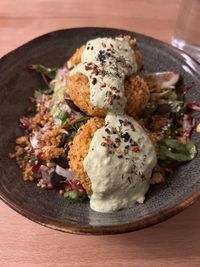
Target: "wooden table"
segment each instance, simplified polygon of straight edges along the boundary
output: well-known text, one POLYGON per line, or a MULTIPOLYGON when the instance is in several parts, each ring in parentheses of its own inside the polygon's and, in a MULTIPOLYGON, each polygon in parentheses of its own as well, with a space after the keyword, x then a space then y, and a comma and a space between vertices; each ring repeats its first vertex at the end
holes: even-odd
MULTIPOLYGON (((112 236, 81 236, 62 233, 51 230, 36 224, 28 220, 7 207, 4 203, 0 202, 0 267, 36 267, 93 266, 115 267, 122 266, 141 266, 145 267, 168 266, 200 266, 200 202, 196 203, 185 211, 164 223, 136 232, 112 236)), ((101 0, 54 0, 0 0, 0 57, 6 53, 27 41, 41 34, 58 29, 81 26, 100 26, 124 28, 150 35, 163 41, 170 42, 174 29, 180 0, 139 0, 101 0)))

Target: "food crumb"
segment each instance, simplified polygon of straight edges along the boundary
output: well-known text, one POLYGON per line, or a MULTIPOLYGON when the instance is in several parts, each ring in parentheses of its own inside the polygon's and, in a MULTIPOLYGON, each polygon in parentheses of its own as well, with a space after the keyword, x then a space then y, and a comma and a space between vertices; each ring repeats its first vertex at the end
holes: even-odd
POLYGON ((196 128, 196 132, 199 133, 200 133, 200 123, 199 123, 196 128))
POLYGON ((165 181, 164 173, 158 172, 154 172, 151 178, 151 179, 150 183, 153 184, 158 184, 166 182, 165 181))

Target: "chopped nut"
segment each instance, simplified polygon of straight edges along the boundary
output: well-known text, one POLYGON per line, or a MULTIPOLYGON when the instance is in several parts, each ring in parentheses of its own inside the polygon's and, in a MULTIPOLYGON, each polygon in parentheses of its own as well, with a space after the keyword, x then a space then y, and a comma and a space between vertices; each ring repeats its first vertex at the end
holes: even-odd
POLYGON ((196 132, 199 133, 200 133, 200 123, 199 123, 196 128, 196 132))
POLYGON ((29 144, 28 143, 28 137, 26 136, 22 136, 16 139, 16 144, 23 145, 29 144))
POLYGON ((150 182, 151 184, 155 184, 164 183, 165 181, 165 177, 164 173, 158 172, 154 172, 151 178, 150 182))

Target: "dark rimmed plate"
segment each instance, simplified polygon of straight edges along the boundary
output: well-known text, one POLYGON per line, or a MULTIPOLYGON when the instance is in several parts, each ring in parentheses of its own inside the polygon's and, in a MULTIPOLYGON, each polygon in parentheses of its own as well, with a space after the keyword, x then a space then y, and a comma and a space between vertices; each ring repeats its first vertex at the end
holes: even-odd
MULTIPOLYGON (((34 73, 26 70, 26 66, 31 63, 38 63, 50 66, 61 66, 69 58, 76 48, 83 44, 88 40, 100 36, 115 36, 121 34, 127 34, 137 38, 138 45, 145 59, 145 69, 151 72, 170 70, 179 71, 183 79, 179 83, 179 88, 193 83, 193 87, 187 96, 188 100, 196 100, 200 103, 200 66, 194 60, 184 53, 164 43, 146 36, 132 32, 121 30, 105 28, 75 28, 50 33, 35 39, 3 57, 0 61, 0 171, 0 193, 2 200, 15 210, 23 215, 36 222, 54 229, 72 233, 91 234, 111 234, 132 231, 152 225, 162 221, 179 212, 192 203, 200 196, 200 152, 192 162, 182 165, 168 178, 165 185, 152 186, 148 194, 146 202, 142 205, 136 205, 132 208, 123 210, 113 213, 103 214, 92 211, 89 207, 89 203, 76 203, 68 201, 55 192, 40 189, 33 183, 23 182, 21 172, 13 160, 10 160, 7 155, 14 150, 15 142, 15 138, 22 133, 18 126, 19 118, 24 115, 26 110, 29 105, 29 98, 33 93, 35 89, 42 85, 40 78, 34 73)), ((200 137, 194 132, 192 138, 197 145, 199 151, 200 143, 200 137)), ((198 122, 200 118, 198 112, 195 116, 198 122)))

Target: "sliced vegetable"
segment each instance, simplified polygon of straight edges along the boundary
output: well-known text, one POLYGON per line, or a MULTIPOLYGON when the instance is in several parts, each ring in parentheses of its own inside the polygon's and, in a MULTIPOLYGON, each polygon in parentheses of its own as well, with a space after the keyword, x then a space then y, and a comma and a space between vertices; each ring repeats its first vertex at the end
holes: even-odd
POLYGON ((50 88, 41 88, 39 89, 42 94, 48 95, 52 95, 53 94, 53 90, 50 88))
POLYGON ((55 116, 57 119, 61 120, 61 121, 63 124, 66 120, 68 116, 68 112, 60 110, 55 116))
POLYGON ((58 68, 49 68, 39 64, 31 64, 33 65, 29 65, 28 68, 32 70, 34 70, 39 73, 44 75, 50 79, 51 80, 53 80, 55 78, 58 68))
MULTIPOLYGON (((54 93, 52 97, 51 106, 50 112, 54 118, 55 119, 59 119, 61 122, 62 125, 66 120, 69 114, 68 113, 65 109, 61 109, 62 106, 57 104, 60 103, 64 100, 64 97, 65 91, 65 87, 61 87, 55 92, 54 93)), ((63 106, 64 108, 64 103, 63 106)))
POLYGON ((178 96, 176 91, 171 89, 167 90, 166 90, 162 96, 163 99, 170 100, 172 101, 177 100, 178 96))
POLYGON ((195 100, 193 101, 192 101, 188 103, 186 104, 188 105, 186 105, 188 109, 195 110, 196 111, 200 111, 200 106, 197 105, 195 100))
POLYGON ((56 104, 57 106, 57 103, 63 100, 64 100, 64 96, 66 88, 64 87, 59 88, 56 92, 55 91, 52 97, 52 100, 51 103, 53 109, 56 104))
POLYGON ((180 77, 180 74, 172 71, 166 71, 164 72, 159 72, 146 74, 145 77, 147 79, 147 83, 150 83, 150 87, 151 86, 157 83, 160 87, 162 89, 170 88, 174 88, 174 86, 178 81, 180 77))
MULTIPOLYGON (((72 173, 69 169, 65 169, 58 165, 56 165, 56 167, 55 172, 59 175, 66 178, 74 178, 73 174, 72 173)), ((66 160, 67 162, 67 159, 66 160)))
POLYGON ((90 117, 85 116, 83 117, 82 118, 75 121, 71 124, 72 129, 77 132, 80 127, 86 123, 89 118, 90 117))
POLYGON ((87 194, 83 191, 84 192, 80 192, 79 190, 70 190, 72 191, 67 191, 64 193, 64 197, 67 198, 68 198, 75 201, 83 201, 87 198, 87 194))
POLYGON ((187 139, 189 138, 192 132, 193 127, 194 127, 195 122, 194 119, 190 113, 186 114, 184 114, 183 119, 183 126, 182 124, 183 130, 183 136, 187 139))
POLYGON ((159 153, 158 157, 160 161, 166 162, 169 163, 172 161, 176 161, 181 162, 189 161, 191 160, 196 156, 197 152, 196 146, 194 145, 192 141, 188 141, 186 144, 180 143, 182 142, 177 139, 165 138, 158 142, 159 148, 159 153))

